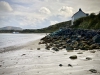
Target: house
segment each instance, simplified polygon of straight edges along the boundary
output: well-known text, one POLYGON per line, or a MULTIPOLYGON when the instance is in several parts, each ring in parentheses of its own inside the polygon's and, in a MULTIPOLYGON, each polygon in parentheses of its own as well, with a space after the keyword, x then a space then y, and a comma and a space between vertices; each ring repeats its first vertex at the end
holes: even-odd
POLYGON ((71 25, 73 25, 73 22, 79 18, 88 16, 88 14, 84 13, 81 9, 81 7, 78 12, 75 13, 72 17, 71 25))

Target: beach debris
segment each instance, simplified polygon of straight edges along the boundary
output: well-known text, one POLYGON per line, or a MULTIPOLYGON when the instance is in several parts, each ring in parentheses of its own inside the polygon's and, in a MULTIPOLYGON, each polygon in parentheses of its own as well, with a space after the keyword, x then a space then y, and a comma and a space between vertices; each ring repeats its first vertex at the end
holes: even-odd
POLYGON ((77 59, 77 56, 75 55, 73 55, 68 58, 72 59, 77 59))
POLYGON ((61 67, 64 65, 60 64, 58 65, 61 67))
POLYGON ((20 55, 23 56, 27 54, 25 54, 20 55))
POLYGON ((85 58, 88 60, 92 60, 92 58, 88 57, 85 58))
POLYGON ((72 65, 70 64, 68 64, 68 67, 72 67, 72 65))
POLYGON ((97 73, 97 70, 93 69, 88 70, 93 73, 97 73))
POLYGON ((37 50, 40 50, 40 48, 37 48, 37 50))

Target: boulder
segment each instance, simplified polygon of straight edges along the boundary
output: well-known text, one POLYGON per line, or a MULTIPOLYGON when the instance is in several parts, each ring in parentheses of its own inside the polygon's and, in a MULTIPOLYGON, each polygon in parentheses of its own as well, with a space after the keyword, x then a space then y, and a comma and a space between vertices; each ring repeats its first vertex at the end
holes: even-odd
POLYGON ((97 70, 93 69, 88 70, 93 73, 97 73, 97 70))
POLYGON ((92 60, 92 58, 88 57, 85 58, 88 60, 92 60))
POLYGON ((89 48, 92 49, 96 49, 97 45, 96 44, 92 44, 92 46, 91 44, 89 48))
POLYGON ((73 59, 77 59, 77 56, 75 55, 71 56, 68 58, 73 59))
POLYGON ((100 43, 100 35, 98 34, 96 35, 92 38, 95 43, 100 43))
POLYGON ((52 49, 52 50, 57 51, 58 51, 60 50, 56 47, 55 47, 53 48, 52 49))
POLYGON ((68 45, 67 47, 66 45, 66 50, 74 50, 74 48, 73 47, 68 45))
POLYGON ((40 50, 40 48, 37 48, 37 50, 40 50))

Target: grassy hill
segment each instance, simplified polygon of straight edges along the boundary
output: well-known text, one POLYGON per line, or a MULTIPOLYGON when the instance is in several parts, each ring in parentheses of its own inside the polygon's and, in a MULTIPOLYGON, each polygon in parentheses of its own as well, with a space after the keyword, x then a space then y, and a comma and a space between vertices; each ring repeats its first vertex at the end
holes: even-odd
POLYGON ((31 33, 50 33, 60 29, 61 28, 65 27, 69 27, 70 24, 71 26, 71 21, 67 21, 59 23, 58 23, 54 25, 52 25, 48 27, 40 29, 35 29, 33 30, 27 29, 20 32, 24 33, 28 33, 26 32, 31 33))
POLYGON ((73 26, 71 26, 71 28, 75 28, 86 29, 100 29, 100 14, 99 12, 96 16, 95 13, 91 13, 89 16, 81 18, 75 21, 73 26))
MULTIPOLYGON (((95 13, 91 13, 89 16, 80 18, 75 21, 73 26, 71 26, 71 21, 67 21, 55 24, 56 25, 52 25, 48 27, 40 29, 32 30, 31 29, 32 34, 33 32, 36 33, 49 33, 59 30, 61 28, 65 27, 70 28, 74 28, 87 29, 100 29, 100 14, 99 12, 96 16, 95 13)), ((29 31, 30 33, 30 30, 25 30, 22 32, 28 32, 29 31)))

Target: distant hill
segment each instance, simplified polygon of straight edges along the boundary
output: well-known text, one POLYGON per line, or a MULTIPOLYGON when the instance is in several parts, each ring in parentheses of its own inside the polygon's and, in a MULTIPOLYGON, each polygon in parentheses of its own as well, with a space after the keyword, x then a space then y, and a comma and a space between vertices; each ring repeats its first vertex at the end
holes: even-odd
POLYGON ((11 26, 8 26, 0 28, 0 30, 22 30, 22 28, 18 27, 11 26))

